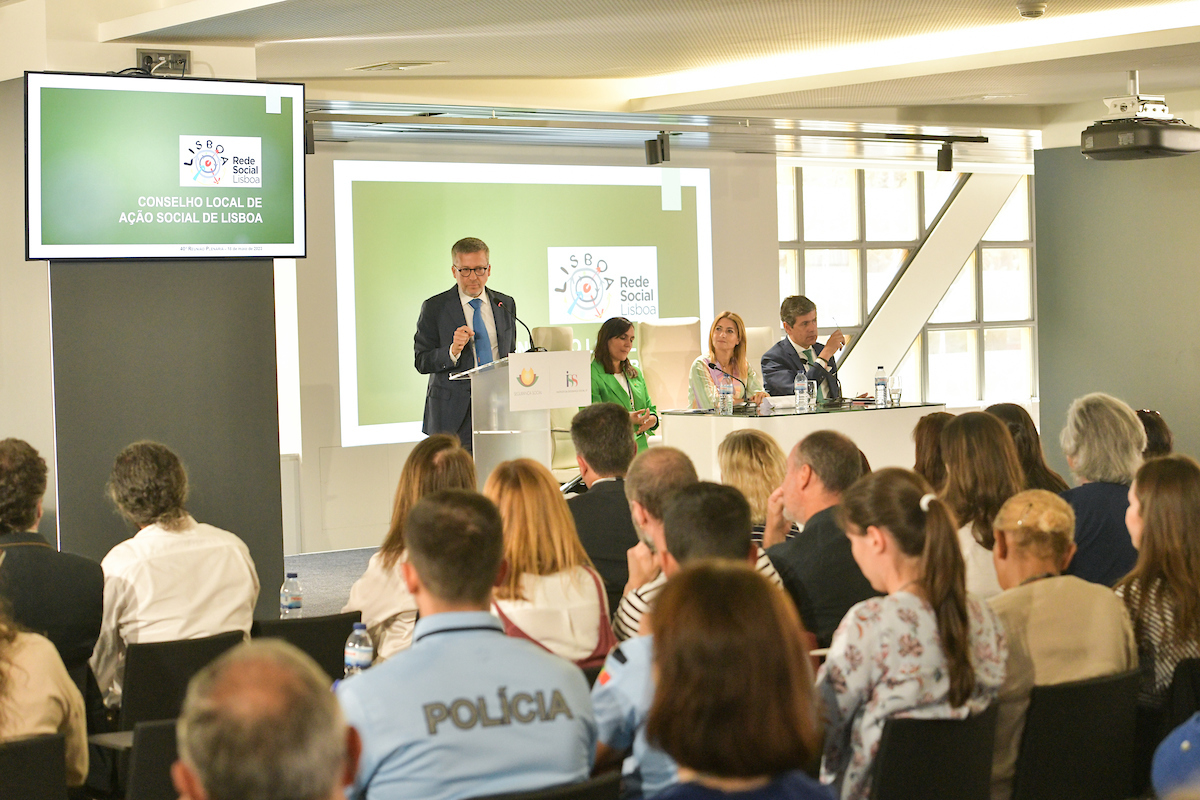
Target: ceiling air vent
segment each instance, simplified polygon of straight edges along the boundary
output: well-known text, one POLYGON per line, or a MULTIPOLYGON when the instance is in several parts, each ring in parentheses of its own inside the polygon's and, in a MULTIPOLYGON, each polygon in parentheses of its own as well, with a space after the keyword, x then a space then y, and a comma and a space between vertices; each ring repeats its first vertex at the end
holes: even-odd
POLYGON ((445 63, 444 61, 385 61, 348 68, 348 71, 405 71, 445 63))

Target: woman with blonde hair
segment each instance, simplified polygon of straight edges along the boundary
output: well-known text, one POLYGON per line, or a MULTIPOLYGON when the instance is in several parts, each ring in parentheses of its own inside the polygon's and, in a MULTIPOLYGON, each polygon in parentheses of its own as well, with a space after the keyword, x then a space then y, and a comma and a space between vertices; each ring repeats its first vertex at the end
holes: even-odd
POLYGON ((663 800, 715 800, 722 797, 749 800, 829 800, 828 791, 802 771, 819 753, 820 736, 809 660, 797 611, 787 598, 746 564, 704 559, 688 565, 670 579, 656 599, 651 619, 654 632, 653 661, 656 685, 646 724, 647 739, 676 760, 680 783, 654 796, 663 800))
POLYGON ((951 509, 918 474, 903 469, 884 468, 861 478, 844 494, 838 516, 862 573, 884 597, 868 599, 852 607, 839 627, 815 683, 823 703, 826 731, 821 778, 834 786, 843 800, 864 800, 871 795, 872 762, 886 718, 898 715, 959 720, 987 709, 1003 682, 1006 648, 1002 624, 987 604, 966 592, 964 564, 951 509))
POLYGON ((1135 568, 1116 585, 1117 595, 1122 598, 1132 618, 1134 634, 1146 668, 1147 680, 1138 698, 1141 705, 1154 708, 1161 706, 1179 661, 1200 657, 1200 488, 1200 464, 1188 456, 1175 454, 1149 460, 1141 466, 1129 491, 1126 523, 1138 555, 1135 568))
POLYGON ((948 421, 941 435, 941 448, 947 475, 941 494, 961 525, 958 536, 966 566, 967 591, 986 599, 1000 592, 991 552, 993 545, 992 522, 1004 502, 1024 488, 1024 476, 1012 437, 1004 423, 997 417, 984 412, 967 412, 948 421))
POLYGON ((484 494, 498 506, 504 527, 504 554, 507 571, 494 593, 493 611, 505 625, 506 633, 531 640, 547 650, 587 668, 600 666, 616 641, 609 622, 609 613, 604 586, 579 540, 572 514, 548 468, 528 458, 499 463, 485 482, 484 494))
POLYGON ((693 363, 689 376, 689 403, 692 408, 714 409, 718 400, 717 383, 727 374, 733 376, 733 398, 735 405, 747 401, 758 404, 765 395, 761 378, 748 362, 746 328, 740 316, 730 311, 723 311, 714 320, 710 328, 707 354, 699 356, 693 363))
POLYGON ((768 513, 768 501, 772 492, 782 485, 787 469, 787 456, 772 436, 758 429, 741 429, 728 434, 718 446, 717 454, 722 483, 732 486, 742 492, 750 506, 753 529, 752 537, 756 544, 761 544, 768 513))
POLYGON ((476 474, 472 456, 462 447, 457 435, 433 434, 418 443, 404 463, 394 497, 392 516, 388 532, 380 549, 372 555, 364 574, 351 588, 349 600, 342 612, 360 611, 376 649, 376 658, 381 661, 410 646, 417 615, 417 605, 406 586, 400 565, 407 557, 404 529, 406 519, 413 506, 425 495, 444 489, 476 490, 476 474))
POLYGON ((1145 430, 1132 409, 1119 399, 1102 393, 1094 393, 1075 399, 1068 409, 1066 423, 1060 435, 1060 442, 1069 467, 1079 485, 1061 494, 1072 507, 1076 518, 1075 542, 1078 551, 1068 571, 1083 579, 1112 586, 1134 568, 1139 557, 1126 526, 1129 488, 1141 463, 1146 441, 1145 430))
POLYGON ((989 602, 1004 624, 1008 642, 1006 673, 1000 694, 993 763, 992 800, 1007 800, 1011 795, 1015 766, 1032 688, 1117 674, 1136 668, 1138 661, 1132 628, 1121 600, 1105 587, 1063 573, 1074 554, 1074 514, 1065 500, 1048 491, 1037 489, 1020 492, 1004 503, 995 519, 993 557, 1002 592, 989 602))

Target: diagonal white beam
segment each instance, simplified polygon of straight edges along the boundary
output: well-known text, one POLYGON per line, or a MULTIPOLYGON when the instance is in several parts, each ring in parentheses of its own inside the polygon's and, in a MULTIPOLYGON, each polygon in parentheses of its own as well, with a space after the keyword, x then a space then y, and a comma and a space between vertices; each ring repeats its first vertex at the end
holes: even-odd
POLYGON ((863 391, 870 387, 877 366, 882 365, 889 375, 897 368, 911 345, 1019 182, 1021 175, 973 173, 948 207, 905 272, 860 336, 838 372, 844 386, 849 390, 863 391))

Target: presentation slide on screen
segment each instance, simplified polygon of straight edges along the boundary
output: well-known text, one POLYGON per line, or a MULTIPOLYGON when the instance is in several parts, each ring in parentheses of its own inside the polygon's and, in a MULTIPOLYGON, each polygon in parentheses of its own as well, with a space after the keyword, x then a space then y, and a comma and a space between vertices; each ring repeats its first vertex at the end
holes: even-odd
POLYGON ((292 257, 305 255, 303 109, 303 86, 295 84, 27 73, 28 257, 32 259, 73 258, 128 258, 292 257))
MULTIPOLYGON (((415 371, 413 339, 422 301, 455 286, 449 248, 459 239, 473 235, 489 244, 491 275, 486 286, 514 297, 516 313, 528 326, 571 325, 575 349, 592 350, 600 323, 614 315, 643 320, 701 316, 701 309, 712 308, 711 209, 707 169, 403 162, 338 161, 334 163, 335 220, 342 445, 349 446, 419 440, 428 377, 415 371)), ((527 348, 527 335, 518 324, 518 350, 527 348)))

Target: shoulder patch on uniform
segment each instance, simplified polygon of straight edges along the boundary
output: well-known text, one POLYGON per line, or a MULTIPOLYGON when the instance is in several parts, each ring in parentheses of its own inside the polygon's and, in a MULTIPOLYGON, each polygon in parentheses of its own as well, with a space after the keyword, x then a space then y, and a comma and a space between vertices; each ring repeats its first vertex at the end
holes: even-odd
POLYGON ((618 662, 622 664, 627 663, 627 657, 621 650, 620 645, 611 652, 610 656, 618 662))

